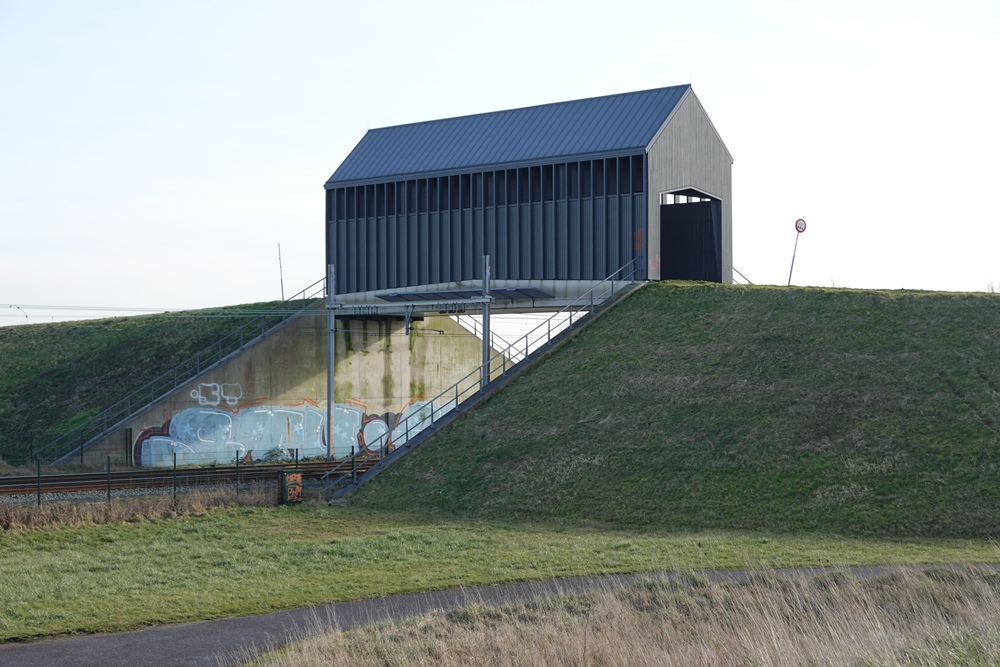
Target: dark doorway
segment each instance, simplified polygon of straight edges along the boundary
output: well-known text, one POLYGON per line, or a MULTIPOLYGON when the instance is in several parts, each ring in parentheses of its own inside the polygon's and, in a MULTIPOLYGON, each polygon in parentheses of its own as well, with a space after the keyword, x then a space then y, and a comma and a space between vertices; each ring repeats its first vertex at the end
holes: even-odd
POLYGON ((721 201, 712 199, 682 197, 682 202, 660 205, 661 267, 661 278, 665 279, 722 282, 721 261, 721 201))

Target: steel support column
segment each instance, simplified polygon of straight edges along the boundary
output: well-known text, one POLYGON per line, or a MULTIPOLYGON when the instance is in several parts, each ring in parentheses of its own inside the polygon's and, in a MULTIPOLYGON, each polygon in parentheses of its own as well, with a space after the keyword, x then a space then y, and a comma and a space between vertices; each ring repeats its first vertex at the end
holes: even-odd
POLYGON ((335 361, 335 342, 336 322, 334 297, 336 292, 335 273, 335 267, 332 263, 327 266, 327 303, 328 321, 327 350, 327 400, 326 415, 327 437, 327 460, 332 460, 334 449, 333 443, 334 437, 334 426, 333 419, 335 395, 334 385, 335 361))
POLYGON ((482 308, 482 359, 481 382, 481 390, 486 387, 490 380, 490 371, 489 364, 491 355, 490 336, 490 305, 489 301, 490 293, 491 268, 489 255, 483 255, 483 296, 484 302, 482 308))

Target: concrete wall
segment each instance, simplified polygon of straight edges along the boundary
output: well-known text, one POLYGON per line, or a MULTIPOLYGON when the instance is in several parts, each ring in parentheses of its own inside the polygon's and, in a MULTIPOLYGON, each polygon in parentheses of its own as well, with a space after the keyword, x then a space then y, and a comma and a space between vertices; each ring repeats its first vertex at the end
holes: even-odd
MULTIPOLYGON (((139 466, 163 466, 172 464, 172 454, 177 453, 179 464, 232 463, 235 459, 254 460, 282 455, 297 448, 300 458, 326 455, 326 382, 327 320, 325 310, 307 312, 215 369, 188 383, 85 451, 85 460, 101 464, 109 455, 121 462, 127 445, 139 466), (130 428, 132 439, 125 443, 130 428)), ((352 448, 366 447, 394 430, 401 418, 428 408, 427 402, 481 365, 481 340, 444 315, 413 322, 414 330, 407 336, 402 321, 337 319, 333 453, 338 457, 348 456, 352 448)))

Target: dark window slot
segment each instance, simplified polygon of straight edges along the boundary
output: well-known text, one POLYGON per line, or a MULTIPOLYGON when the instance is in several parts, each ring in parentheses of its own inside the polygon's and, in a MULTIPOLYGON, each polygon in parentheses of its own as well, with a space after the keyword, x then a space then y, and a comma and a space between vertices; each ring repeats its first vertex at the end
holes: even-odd
POLYGON ((503 206, 507 204, 506 189, 506 180, 504 171, 497 171, 495 177, 496 205, 503 206))
POLYGON ((640 193, 644 192, 644 162, 643 155, 637 155, 632 157, 632 166, 631 170, 632 178, 632 187, 631 189, 633 193, 640 193))
POLYGON ((449 186, 451 198, 451 203, 450 208, 453 210, 457 210, 461 208, 461 184, 459 175, 456 175, 451 177, 449 186))
POLYGON ((530 167, 530 177, 531 179, 530 183, 531 191, 530 199, 533 204, 541 201, 541 167, 530 167))
POLYGON ((494 179, 494 172, 487 172, 483 174, 483 186, 484 206, 489 207, 494 205, 494 196, 495 192, 494 179))
POLYGON ((630 194, 631 187, 630 168, 631 159, 628 157, 621 157, 618 162, 618 170, 619 178, 618 191, 622 194, 630 194))
POLYGON ((483 174, 477 173, 472 175, 472 206, 475 208, 481 208, 483 205, 483 199, 482 195, 483 191, 483 174))

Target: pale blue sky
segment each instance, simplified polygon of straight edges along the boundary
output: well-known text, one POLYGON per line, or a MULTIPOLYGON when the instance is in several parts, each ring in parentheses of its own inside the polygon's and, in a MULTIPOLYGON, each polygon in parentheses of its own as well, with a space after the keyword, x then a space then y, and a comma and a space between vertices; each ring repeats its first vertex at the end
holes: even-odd
MULTIPOLYGON (((170 308, 227 305, 280 297, 276 244, 281 243, 287 295, 323 276, 323 184, 368 128, 691 82, 734 158, 734 266, 756 283, 786 283, 798 216, 810 223, 798 246, 794 284, 983 291, 991 281, 1000 288, 997 156, 1000 152, 1000 11, 996 2, 698 2, 388 2, 110 1, 0 0, 0 303, 170 308)), ((18 321, 19 314, 0 312, 0 324, 18 321)), ((29 308, 30 322, 49 317, 29 308)))

